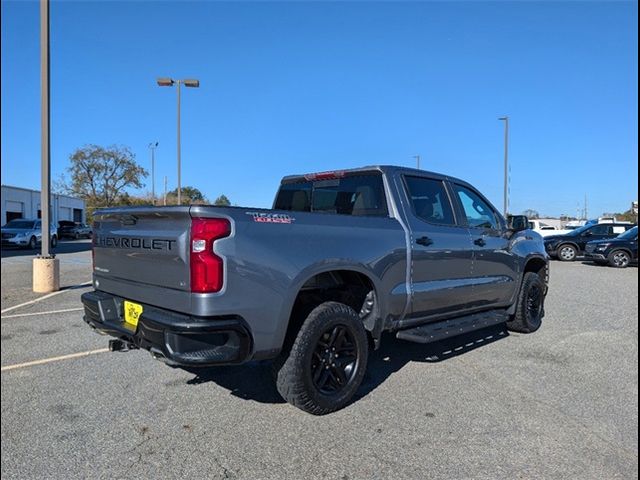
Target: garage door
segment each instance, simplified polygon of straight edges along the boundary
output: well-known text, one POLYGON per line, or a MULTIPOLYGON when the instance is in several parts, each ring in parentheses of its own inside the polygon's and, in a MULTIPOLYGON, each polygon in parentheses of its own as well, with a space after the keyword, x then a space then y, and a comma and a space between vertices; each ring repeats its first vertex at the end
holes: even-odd
POLYGON ((14 201, 6 201, 6 214, 5 223, 17 218, 23 218, 23 203, 14 201))
POLYGON ((67 207, 60 207, 59 210, 59 215, 58 220, 64 220, 71 221, 73 220, 71 210, 71 208, 67 207))

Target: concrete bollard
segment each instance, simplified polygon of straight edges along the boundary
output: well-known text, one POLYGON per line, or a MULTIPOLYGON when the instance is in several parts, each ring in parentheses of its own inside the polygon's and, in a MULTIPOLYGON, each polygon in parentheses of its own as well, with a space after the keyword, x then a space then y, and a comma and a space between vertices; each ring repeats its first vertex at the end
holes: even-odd
POLYGON ((55 258, 33 258, 33 291, 39 293, 48 293, 60 290, 59 260, 55 258))

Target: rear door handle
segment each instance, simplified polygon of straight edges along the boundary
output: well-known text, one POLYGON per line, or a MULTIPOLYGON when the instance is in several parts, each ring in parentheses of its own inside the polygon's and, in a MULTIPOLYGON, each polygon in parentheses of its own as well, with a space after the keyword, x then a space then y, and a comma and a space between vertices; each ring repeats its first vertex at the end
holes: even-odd
POLYGON ((424 246, 429 246, 433 244, 433 240, 426 236, 425 236, 418 238, 416 241, 417 244, 424 246))
POLYGON ((474 239, 474 244, 482 247, 486 245, 486 241, 482 237, 475 240, 474 239))

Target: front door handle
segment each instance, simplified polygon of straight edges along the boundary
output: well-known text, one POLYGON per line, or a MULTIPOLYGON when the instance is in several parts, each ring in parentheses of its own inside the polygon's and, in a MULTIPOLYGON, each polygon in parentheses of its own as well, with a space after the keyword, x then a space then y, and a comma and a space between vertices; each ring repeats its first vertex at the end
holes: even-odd
POLYGON ((417 244, 424 246, 429 246, 433 244, 433 240, 426 236, 425 236, 418 238, 416 241, 417 244))
POLYGON ((486 240, 485 242, 484 238, 481 237, 475 240, 474 239, 474 244, 482 247, 486 245, 486 240))

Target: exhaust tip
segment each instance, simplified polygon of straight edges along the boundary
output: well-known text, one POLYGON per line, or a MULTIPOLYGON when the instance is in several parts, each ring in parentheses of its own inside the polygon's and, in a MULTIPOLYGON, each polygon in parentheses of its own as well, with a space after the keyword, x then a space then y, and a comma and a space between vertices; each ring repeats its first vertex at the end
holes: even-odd
POLYGON ((125 352, 130 350, 135 347, 129 343, 119 339, 111 339, 113 340, 109 340, 109 350, 112 352, 121 351, 125 352))

